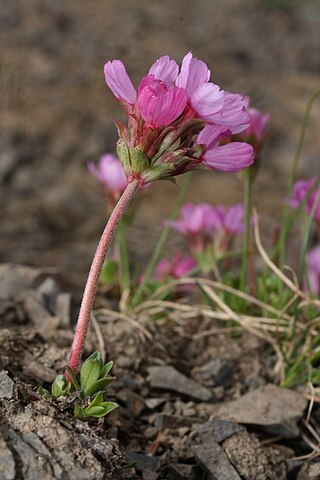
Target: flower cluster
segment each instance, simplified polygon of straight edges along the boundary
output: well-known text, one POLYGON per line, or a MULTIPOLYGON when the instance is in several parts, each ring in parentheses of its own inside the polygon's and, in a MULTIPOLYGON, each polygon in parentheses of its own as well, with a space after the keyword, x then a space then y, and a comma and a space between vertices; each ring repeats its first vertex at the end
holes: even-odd
MULTIPOLYGON (((289 205, 293 208, 298 208, 305 199, 307 195, 310 190, 314 185, 316 181, 316 178, 313 178, 309 180, 300 180, 295 183, 292 190, 292 195, 289 201, 289 205)), ((311 194, 308 199, 306 203, 306 210, 309 215, 315 206, 315 210, 314 219, 320 226, 320 184, 311 194)))
POLYGON ((127 125, 120 121, 115 122, 119 133, 117 152, 129 182, 137 178, 142 185, 160 178, 170 178, 203 165, 215 169, 234 172, 239 171, 253 163, 253 147, 245 142, 237 142, 221 145, 221 141, 231 134, 238 134, 250 126, 250 119, 246 107, 246 100, 242 96, 223 91, 220 87, 210 81, 210 71, 205 63, 188 53, 183 59, 180 71, 176 62, 167 56, 160 57, 151 67, 147 75, 142 78, 136 91, 121 60, 110 61, 105 64, 104 71, 107 84, 126 112, 128 120, 127 125))
POLYGON ((187 239, 190 252, 198 258, 207 252, 208 249, 213 250, 214 257, 217 258, 225 253, 228 249, 234 234, 244 232, 245 228, 244 221, 244 209, 243 205, 239 204, 226 208, 220 205, 214 207, 207 203, 203 203, 196 205, 189 203, 185 203, 181 210, 181 218, 171 222, 170 225, 176 230, 184 235, 187 239))

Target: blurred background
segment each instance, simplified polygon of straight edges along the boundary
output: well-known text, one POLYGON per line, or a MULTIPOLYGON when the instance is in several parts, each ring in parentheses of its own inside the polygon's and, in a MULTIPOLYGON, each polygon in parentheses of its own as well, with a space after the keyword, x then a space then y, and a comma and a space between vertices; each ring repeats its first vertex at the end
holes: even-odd
MULTIPOLYGON (((320 59, 320 2, 316 0, 163 0, 159 1, 141 0, 0 0, 0 232, 0 262, 12 262, 45 267, 54 266, 69 280, 71 287, 76 290, 82 287, 96 245, 106 219, 106 210, 101 185, 87 172, 87 160, 97 160, 103 152, 114 151, 117 135, 112 119, 124 118, 121 109, 105 85, 102 68, 106 60, 118 58, 124 62, 131 77, 136 85, 157 57, 167 54, 179 62, 189 50, 211 67, 213 81, 225 89, 250 95, 254 106, 264 112, 270 112, 269 140, 263 152, 260 171, 254 188, 255 202, 266 225, 272 226, 279 222, 288 174, 295 150, 306 104, 312 93, 319 87, 320 59)), ((147 258, 178 193, 178 188, 168 182, 159 182, 150 188, 144 201, 139 203, 135 224, 129 232, 133 251, 142 261, 147 258)), ((242 182, 237 176, 203 172, 194 174, 188 197, 191 201, 231 204, 242 200, 242 182)), ((310 177, 320 171, 319 148, 320 102, 313 110, 299 170, 301 177, 310 177)))

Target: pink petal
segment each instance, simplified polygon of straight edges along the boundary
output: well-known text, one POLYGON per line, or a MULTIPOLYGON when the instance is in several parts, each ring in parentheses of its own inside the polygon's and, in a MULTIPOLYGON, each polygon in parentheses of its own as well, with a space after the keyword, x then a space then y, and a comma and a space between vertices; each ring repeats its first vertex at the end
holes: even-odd
POLYGON ((159 58, 151 67, 148 73, 154 75, 155 78, 164 82, 168 88, 172 86, 176 79, 179 71, 179 67, 175 61, 169 58, 170 57, 166 55, 159 58))
POLYGON ((176 85, 186 90, 189 97, 197 90, 197 88, 208 81, 210 77, 210 71, 207 66, 204 62, 193 57, 190 51, 184 58, 182 62, 181 71, 176 80, 176 85))
POLYGON ((241 142, 235 142, 214 148, 205 152, 203 156, 203 164, 211 168, 226 172, 237 172, 250 165, 254 162, 253 148, 251 145, 241 142))
POLYGON ((123 64, 120 60, 112 60, 114 61, 109 61, 105 64, 104 69, 105 79, 110 89, 117 99, 120 99, 132 105, 136 102, 136 91, 129 77, 123 64))
POLYGON ((201 144, 205 145, 208 150, 218 145, 218 141, 221 135, 226 131, 226 127, 224 126, 212 125, 207 125, 200 133, 197 137, 196 140, 196 144, 199 145, 201 144))
POLYGON ((210 121, 212 115, 217 114, 222 108, 224 104, 224 92, 220 88, 220 87, 212 83, 206 83, 201 85, 195 90, 190 99, 190 104, 199 115, 205 120, 210 121))
POLYGON ((220 112, 214 115, 211 115, 209 121, 216 124, 228 126, 232 133, 240 133, 248 127, 250 123, 250 118, 245 106, 246 101, 245 98, 240 95, 227 92, 225 94, 223 107, 220 112))
POLYGON ((158 86, 156 89, 152 86, 143 88, 138 98, 138 103, 141 115, 147 124, 155 128, 169 125, 179 117, 185 108, 187 101, 187 97, 184 90, 176 87, 172 87, 168 90, 162 89, 158 86))

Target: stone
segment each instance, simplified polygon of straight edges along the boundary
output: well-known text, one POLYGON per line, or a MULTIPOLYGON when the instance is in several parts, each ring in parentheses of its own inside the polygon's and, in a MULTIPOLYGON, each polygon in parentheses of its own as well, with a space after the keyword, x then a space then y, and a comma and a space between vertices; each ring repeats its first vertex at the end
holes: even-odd
POLYGON ((0 399, 5 399, 9 400, 12 398, 13 394, 13 390, 14 384, 13 380, 9 377, 6 371, 2 370, 1 372, 0 370, 0 399))
POLYGON ((268 434, 277 435, 286 438, 295 438, 299 436, 299 429, 296 422, 301 418, 307 405, 307 401, 300 393, 296 391, 278 387, 272 384, 269 384, 249 392, 238 399, 233 401, 224 403, 217 411, 215 418, 221 418, 247 425, 255 425, 262 429, 268 434))
POLYGON ((172 391, 199 401, 209 402, 212 398, 212 394, 209 389, 180 373, 173 366, 153 366, 148 368, 150 385, 155 388, 172 391))
POLYGON ((222 386, 227 389, 231 384, 233 373, 233 369, 229 362, 221 358, 217 358, 208 362, 199 368, 194 369, 198 378, 205 380, 211 380, 215 386, 222 386))
POLYGON ((199 464, 206 472, 209 480, 242 480, 235 469, 231 464, 228 459, 222 447, 216 443, 212 442, 205 442, 191 447, 191 450, 194 455, 196 460, 199 464))
POLYGON ((5 441, 1 436, 0 438, 0 480, 14 480, 15 478, 15 465, 14 458, 11 451, 6 445, 5 441))
POLYGON ((57 296, 56 300, 55 313, 58 318, 59 318, 59 322, 60 326, 64 328, 68 328, 70 327, 71 319, 70 317, 71 313, 71 295, 68 293, 59 293, 57 296))
POLYGON ((12 297, 33 286, 37 278, 43 273, 41 270, 26 266, 6 263, 0 265, 0 299, 7 299, 12 297))

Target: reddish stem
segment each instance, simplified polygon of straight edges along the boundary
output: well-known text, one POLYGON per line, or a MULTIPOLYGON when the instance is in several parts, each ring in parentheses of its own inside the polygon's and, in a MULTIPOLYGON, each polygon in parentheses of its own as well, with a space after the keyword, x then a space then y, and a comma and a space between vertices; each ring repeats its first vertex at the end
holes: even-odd
MULTIPOLYGON (((94 256, 88 276, 83 296, 77 323, 70 354, 68 365, 75 375, 78 371, 82 355, 85 340, 88 328, 91 312, 97 289, 102 268, 107 252, 118 224, 132 200, 138 188, 138 180, 133 180, 126 188, 114 209, 110 217, 104 230, 94 256)), ((67 381, 71 381, 67 370, 65 374, 67 381)))

